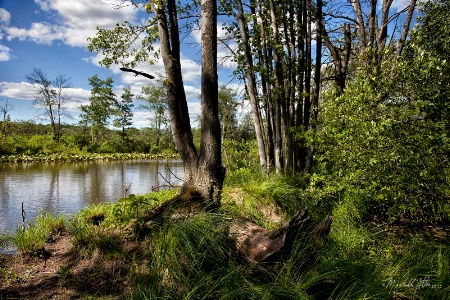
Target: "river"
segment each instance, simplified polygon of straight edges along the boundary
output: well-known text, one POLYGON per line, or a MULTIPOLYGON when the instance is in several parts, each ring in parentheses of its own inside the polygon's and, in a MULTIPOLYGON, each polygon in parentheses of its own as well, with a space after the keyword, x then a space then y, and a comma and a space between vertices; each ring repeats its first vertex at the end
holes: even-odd
POLYGON ((116 201, 125 195, 125 186, 131 185, 127 194, 144 194, 152 191, 152 187, 167 186, 167 181, 176 184, 182 183, 177 179, 183 177, 184 171, 182 162, 178 160, 125 160, 123 161, 95 161, 73 162, 56 162, 44 163, 40 162, 26 163, 12 163, 0 164, 0 233, 11 233, 22 221, 22 201, 26 215, 26 222, 34 219, 41 211, 57 214, 70 215, 89 205, 116 201))

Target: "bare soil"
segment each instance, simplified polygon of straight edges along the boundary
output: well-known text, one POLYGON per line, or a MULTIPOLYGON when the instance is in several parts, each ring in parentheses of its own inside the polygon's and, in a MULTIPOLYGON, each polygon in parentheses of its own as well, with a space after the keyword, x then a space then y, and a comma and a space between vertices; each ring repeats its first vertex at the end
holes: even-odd
POLYGON ((98 299, 118 299, 130 293, 131 289, 129 273, 123 261, 112 258, 107 258, 98 250, 82 253, 73 248, 71 237, 67 234, 63 234, 50 243, 46 244, 45 248, 51 255, 45 262, 43 258, 24 256, 20 254, 10 255, 0 254, 0 299, 84 299, 94 297, 98 299))

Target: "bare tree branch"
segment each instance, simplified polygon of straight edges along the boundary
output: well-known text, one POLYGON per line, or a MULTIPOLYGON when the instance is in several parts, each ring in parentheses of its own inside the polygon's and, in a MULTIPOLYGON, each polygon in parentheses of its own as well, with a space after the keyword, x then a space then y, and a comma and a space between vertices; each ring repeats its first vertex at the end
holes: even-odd
POLYGON ((134 73, 136 77, 137 76, 140 75, 150 79, 154 79, 155 77, 147 73, 139 71, 137 71, 133 69, 121 67, 120 69, 121 71, 134 73))

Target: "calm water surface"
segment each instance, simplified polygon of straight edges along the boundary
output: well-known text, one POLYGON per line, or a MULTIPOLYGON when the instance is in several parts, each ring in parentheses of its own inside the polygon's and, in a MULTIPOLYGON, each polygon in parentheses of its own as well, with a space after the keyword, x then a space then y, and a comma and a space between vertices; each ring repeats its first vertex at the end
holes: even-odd
POLYGON ((126 185, 132 184, 127 194, 143 194, 151 192, 153 186, 166 185, 166 180, 172 183, 180 184, 177 177, 182 178, 184 173, 183 162, 176 160, 167 160, 163 161, 151 160, 127 160, 125 161, 93 161, 87 162, 21 163, 0 164, 0 234, 10 232, 22 222, 21 205, 23 200, 26 214, 26 222, 34 219, 41 211, 62 214, 72 214, 89 205, 116 201, 124 195, 126 185))

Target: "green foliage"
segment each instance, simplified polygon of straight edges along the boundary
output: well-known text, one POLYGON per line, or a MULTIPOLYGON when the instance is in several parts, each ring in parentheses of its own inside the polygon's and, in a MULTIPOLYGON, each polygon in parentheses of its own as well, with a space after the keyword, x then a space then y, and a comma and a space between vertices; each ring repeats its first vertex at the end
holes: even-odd
POLYGON ((119 251, 117 242, 118 238, 109 230, 107 225, 104 221, 110 213, 111 209, 110 205, 99 205, 95 206, 92 206, 82 210, 77 214, 72 217, 68 224, 68 231, 72 236, 73 246, 80 249, 86 249, 88 252, 98 248, 107 253, 119 251))
POLYGON ((255 149, 256 145, 254 141, 250 142, 246 142, 242 143, 234 140, 224 140, 222 143, 222 149, 223 155, 224 165, 229 171, 233 171, 242 168, 251 168, 255 166, 255 162, 257 165, 257 160, 253 156, 257 156, 257 149, 255 149))
POLYGON ((418 26, 411 33, 412 39, 414 43, 421 46, 426 51, 432 54, 448 61, 450 58, 450 27, 447 21, 450 16, 450 5, 448 1, 442 0, 436 0, 434 1, 421 1, 419 8, 420 8, 421 14, 418 18, 418 26))
POLYGON ((132 110, 133 106, 132 99, 134 95, 131 92, 131 87, 129 86, 123 89, 123 93, 120 101, 117 101, 116 106, 115 113, 114 113, 116 117, 113 122, 114 126, 121 129, 121 144, 125 144, 127 135, 126 129, 132 125, 132 120, 133 114, 132 110))
POLYGON ((125 198, 119 199, 117 203, 104 204, 87 207, 72 217, 68 225, 68 230, 73 237, 73 243, 75 247, 91 251, 97 248, 101 249, 107 253, 115 253, 121 251, 117 241, 122 233, 121 231, 117 232, 113 232, 113 230, 122 228, 128 224, 131 220, 136 220, 142 214, 166 200, 174 196, 176 191, 170 190, 163 191, 142 195, 136 195, 132 194, 125 198))
POLYGON ((328 280, 335 282, 332 299, 390 299, 396 296, 411 299, 440 299, 448 297, 450 291, 446 288, 449 282, 448 269, 442 269, 448 262, 450 257, 448 252, 450 249, 443 240, 435 240, 425 237, 429 234, 423 231, 411 230, 401 235, 396 234, 397 229, 383 226, 364 225, 359 214, 358 208, 349 204, 339 204, 334 211, 334 220, 329 239, 325 247, 320 251, 317 271, 321 274, 329 274, 328 280))
POLYGON ((126 198, 122 198, 116 203, 112 205, 111 212, 111 218, 116 222, 122 223, 126 223, 134 219, 139 217, 140 213, 144 212, 151 208, 156 206, 164 201, 169 199, 175 196, 176 190, 163 190, 156 193, 152 193, 144 195, 137 195, 131 194, 126 198))
POLYGON ((238 122, 236 118, 237 108, 239 104, 236 91, 233 90, 224 86, 221 86, 218 91, 219 109, 219 120, 221 124, 222 139, 230 139, 235 137, 238 122))
POLYGON ((38 249, 42 249, 47 241, 62 233, 66 228, 65 220, 62 216, 56 217, 51 216, 49 213, 40 213, 34 221, 24 227, 21 226, 17 228, 14 235, 9 238, 12 243, 22 254, 29 255, 34 255, 38 249))
MULTIPOLYGON (((434 220, 448 217, 448 178, 449 162, 448 157, 450 141, 448 136, 446 112, 449 106, 446 76, 450 75, 450 69, 441 61, 422 52, 413 62, 399 59, 385 60, 378 70, 361 67, 355 79, 348 84, 344 93, 337 98, 332 91, 325 94, 324 110, 321 119, 321 129, 316 137, 319 145, 317 161, 320 167, 319 180, 312 180, 312 190, 324 189, 344 201, 354 201, 366 219, 382 216, 386 211, 392 220, 403 216, 418 221, 434 220), (436 70, 442 70, 442 75, 436 75, 436 70)), ((329 197, 326 201, 336 201, 329 197)), ((330 203, 329 208, 336 204, 330 203)))
POLYGON ((61 130, 61 136, 59 142, 52 139, 50 125, 38 124, 27 121, 20 122, 10 122, 11 129, 6 136, 0 134, 0 161, 4 162, 23 161, 29 161, 33 160, 40 161, 69 160, 78 157, 84 156, 89 159, 93 159, 97 156, 94 152, 115 154, 113 153, 129 153, 136 157, 145 157, 144 153, 150 153, 149 158, 158 156, 171 157, 176 157, 176 149, 171 137, 170 132, 166 132, 161 136, 159 146, 155 146, 155 132, 153 128, 141 128, 143 129, 129 128, 126 129, 126 138, 124 139, 121 131, 106 129, 103 134, 105 140, 98 144, 93 146, 89 133, 89 128, 84 129, 83 127, 76 125, 64 125, 61 130))
POLYGON ((147 103, 140 106, 150 112, 151 115, 148 119, 151 125, 154 130, 155 136, 154 147, 160 147, 160 143, 165 134, 167 135, 169 127, 169 121, 167 101, 167 92, 161 81, 156 85, 149 85, 142 87, 142 94, 137 98, 147 103))
POLYGON ((90 124, 90 129, 92 144, 96 145, 102 133, 105 131, 106 127, 109 123, 109 119, 115 112, 115 108, 117 105, 117 101, 116 96, 113 91, 113 79, 110 77, 105 80, 100 79, 97 75, 95 75, 89 79, 89 83, 92 87, 91 92, 90 103, 87 105, 81 105, 80 108, 82 112, 80 116, 80 124, 86 126, 90 124))

